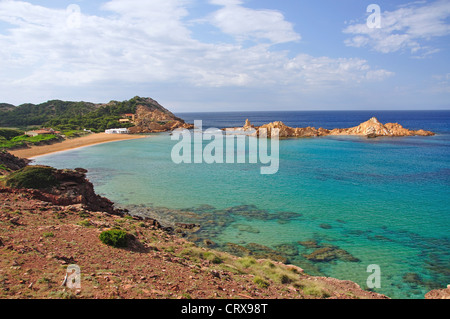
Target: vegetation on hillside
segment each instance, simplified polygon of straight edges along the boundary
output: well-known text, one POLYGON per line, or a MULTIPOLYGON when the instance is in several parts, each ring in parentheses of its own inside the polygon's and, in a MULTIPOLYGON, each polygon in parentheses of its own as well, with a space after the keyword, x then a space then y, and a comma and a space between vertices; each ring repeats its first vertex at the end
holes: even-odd
POLYGON ((61 140, 61 137, 55 134, 48 134, 44 135, 32 136, 25 135, 25 132, 19 130, 13 129, 0 129, 0 149, 11 149, 25 147, 29 145, 40 145, 40 144, 56 142, 56 141, 61 140))
POLYGON ((10 187, 19 188, 44 189, 50 188, 59 184, 54 174, 55 169, 50 167, 42 166, 28 166, 11 174, 6 178, 6 186, 10 187))
MULTIPOLYGON (((49 101, 38 105, 32 104, 23 104, 12 109, 10 105, 5 104, 0 119, 0 126, 5 127, 19 127, 24 128, 30 126, 35 126, 50 127, 62 131, 87 129, 97 133, 106 129, 115 128, 118 126, 118 120, 126 113, 135 113, 138 104, 148 104, 145 98, 136 97, 130 100, 121 102, 116 101, 112 101, 107 104, 97 104, 86 102, 72 102, 56 100, 49 101)), ((131 122, 119 125, 122 127, 132 127, 131 122)))

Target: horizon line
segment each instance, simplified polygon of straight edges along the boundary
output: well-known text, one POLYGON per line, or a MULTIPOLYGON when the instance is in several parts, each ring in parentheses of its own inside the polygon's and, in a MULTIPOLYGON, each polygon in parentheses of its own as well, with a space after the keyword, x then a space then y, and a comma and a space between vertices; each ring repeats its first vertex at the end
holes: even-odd
POLYGON ((278 110, 274 111, 268 110, 263 110, 257 111, 253 110, 231 111, 182 111, 178 112, 178 111, 172 113, 178 114, 197 113, 243 113, 245 112, 250 113, 273 112, 273 113, 280 112, 353 112, 357 111, 362 112, 423 112, 430 111, 428 112, 437 111, 450 111, 450 107, 449 109, 411 109, 413 110, 399 109, 387 110, 383 109, 375 110, 377 109, 369 110, 358 110, 354 109, 340 110, 335 110, 331 109, 327 110, 278 110))

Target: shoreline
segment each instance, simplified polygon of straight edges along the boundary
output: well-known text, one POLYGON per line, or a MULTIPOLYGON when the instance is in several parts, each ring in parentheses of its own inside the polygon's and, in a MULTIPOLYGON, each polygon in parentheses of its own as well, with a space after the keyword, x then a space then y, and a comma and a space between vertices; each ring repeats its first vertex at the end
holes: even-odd
POLYGON ((86 136, 71 139, 67 139, 62 142, 49 145, 33 146, 31 148, 12 150, 8 150, 8 152, 15 156, 22 158, 31 159, 38 157, 85 147, 102 144, 126 140, 138 139, 148 137, 141 135, 118 134, 94 133, 86 136))

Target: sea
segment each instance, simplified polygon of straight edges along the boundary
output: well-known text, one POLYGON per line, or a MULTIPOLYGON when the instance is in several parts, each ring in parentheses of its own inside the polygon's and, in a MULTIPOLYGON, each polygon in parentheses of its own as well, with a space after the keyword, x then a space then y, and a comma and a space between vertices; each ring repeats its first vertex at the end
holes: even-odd
MULTIPOLYGON (((249 254, 259 258, 266 257, 297 265, 309 274, 354 281, 364 289, 384 294, 394 299, 422 299, 429 290, 446 288, 450 280, 450 111, 278 111, 272 112, 195 113, 175 114, 190 123, 202 119, 203 129, 243 126, 247 118, 256 126, 279 120, 291 127, 344 128, 356 126, 374 116, 383 123, 396 122, 410 129, 423 129, 435 132, 437 136, 421 137, 382 137, 370 139, 364 137, 344 136, 283 139, 279 141, 279 166, 276 174, 261 174, 262 162, 177 163, 173 160, 172 151, 181 142, 168 133, 150 134, 145 138, 102 144, 34 158, 35 164, 49 165, 58 168, 86 168, 97 193, 114 201, 117 207, 127 208, 133 214, 155 218, 172 225, 176 223, 190 223, 198 225, 186 238, 200 245, 243 255, 249 254)), ((200 142, 202 147, 207 147, 211 141, 200 142)), ((236 153, 249 151, 249 147, 244 150, 236 149, 236 153)))

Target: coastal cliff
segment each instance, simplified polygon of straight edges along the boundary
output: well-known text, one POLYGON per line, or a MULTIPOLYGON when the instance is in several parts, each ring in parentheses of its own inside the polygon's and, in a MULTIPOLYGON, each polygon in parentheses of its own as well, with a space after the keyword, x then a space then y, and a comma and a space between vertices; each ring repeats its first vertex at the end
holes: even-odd
POLYGON ((93 184, 86 178, 87 171, 81 168, 73 170, 58 170, 51 167, 43 166, 35 166, 31 165, 22 168, 9 174, 4 178, 6 187, 0 189, 0 192, 13 194, 20 193, 28 195, 32 198, 41 201, 54 205, 66 206, 77 205, 87 210, 104 212, 109 214, 122 215, 121 211, 114 208, 114 203, 108 199, 98 195, 95 193, 93 184))
POLYGON ((139 133, 153 133, 171 131, 179 128, 192 129, 193 125, 185 123, 183 119, 177 117, 154 100, 149 98, 145 98, 145 104, 138 104, 136 107, 134 127, 129 128, 130 133, 134 134, 139 133))
POLYGON ((331 130, 322 128, 317 129, 313 127, 297 128, 290 127, 279 121, 274 122, 257 127, 252 125, 248 119, 242 128, 230 128, 225 130, 233 132, 248 134, 254 136, 260 136, 266 132, 268 137, 272 136, 272 129, 279 129, 278 136, 281 138, 302 137, 337 136, 342 135, 364 136, 370 138, 386 136, 394 137, 409 136, 433 136, 435 133, 423 130, 410 130, 397 123, 390 123, 382 124, 377 118, 373 117, 367 121, 362 123, 356 127, 340 129, 336 128, 331 130))

